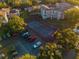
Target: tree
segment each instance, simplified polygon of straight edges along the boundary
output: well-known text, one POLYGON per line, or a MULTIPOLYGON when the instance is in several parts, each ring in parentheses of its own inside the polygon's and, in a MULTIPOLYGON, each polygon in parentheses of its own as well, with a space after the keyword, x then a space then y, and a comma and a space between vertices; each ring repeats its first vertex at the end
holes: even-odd
POLYGON ((32 0, 26 0, 26 4, 28 5, 32 5, 32 0))
POLYGON ((55 36, 57 40, 57 44, 62 46, 66 52, 67 51, 68 51, 72 49, 75 49, 76 45, 76 43, 77 43, 79 38, 78 37, 76 33, 75 32, 74 33, 72 29, 68 28, 69 29, 64 29, 61 31, 56 33, 55 36))
POLYGON ((7 3, 12 6, 15 7, 25 6, 32 5, 32 0, 6 0, 6 4, 7 3))
POLYGON ((20 16, 25 19, 28 17, 29 13, 28 11, 24 11, 24 10, 20 12, 20 16))
POLYGON ((0 2, 0 8, 6 7, 8 5, 4 2, 0 2))
POLYGON ((2 25, 2 21, 0 19, 0 29, 2 25))
POLYGON ((26 54, 24 55, 18 59, 36 59, 36 56, 28 54, 26 54))
POLYGON ((79 0, 65 0, 65 1, 74 5, 79 5, 79 0))
POLYGON ((4 35, 8 30, 7 26, 5 26, 3 22, 5 21, 4 17, 2 15, 0 18, 0 36, 4 35))
POLYGON ((20 6, 21 4, 21 0, 6 0, 6 3, 11 5, 12 6, 20 6))
POLYGON ((9 32, 9 30, 7 26, 6 26, 2 26, 0 32, 0 36, 7 35, 5 34, 9 32))
POLYGON ((79 7, 75 6, 75 7, 69 9, 64 12, 66 17, 66 19, 76 22, 78 21, 79 17, 79 7))
POLYGON ((39 0, 33 0, 32 3, 34 5, 38 5, 42 2, 39 0))
POLYGON ((8 23, 8 25, 9 29, 13 32, 17 32, 23 30, 24 30, 25 26, 27 25, 22 18, 18 17, 20 16, 13 15, 10 19, 8 23))
POLYGON ((57 3, 62 1, 60 0, 46 0, 43 2, 48 3, 53 3, 51 4, 57 3))
POLYGON ((38 58, 39 59, 62 59, 62 54, 59 47, 54 43, 49 43, 51 42, 47 43, 43 46, 40 48, 40 54, 38 58))

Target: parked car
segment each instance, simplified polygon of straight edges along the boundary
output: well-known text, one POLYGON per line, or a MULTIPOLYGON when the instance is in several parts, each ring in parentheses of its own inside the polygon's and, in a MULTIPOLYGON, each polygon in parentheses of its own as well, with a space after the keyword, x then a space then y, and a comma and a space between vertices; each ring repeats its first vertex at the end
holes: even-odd
POLYGON ((79 33, 79 29, 73 29, 74 32, 79 33))
POLYGON ((38 38, 34 35, 31 35, 26 39, 30 42, 32 42, 36 40, 38 38))
POLYGON ((5 58, 5 54, 4 53, 0 53, 0 59, 4 59, 5 58))
POLYGON ((21 33, 21 38, 22 36, 25 40, 26 38, 26 41, 32 42, 36 40, 36 36, 35 35, 28 32, 29 31, 24 31, 22 32, 21 33))
POLYGON ((28 38, 30 35, 28 31, 24 32, 22 32, 21 35, 24 39, 28 38))
POLYGON ((11 37, 16 37, 17 35, 17 33, 15 33, 11 35, 13 36, 11 37))
POLYGON ((43 42, 39 41, 37 42, 33 45, 33 47, 34 49, 40 47, 42 43, 43 42))
POLYGON ((79 34, 79 26, 78 26, 72 30, 74 31, 74 32, 78 34, 79 34))

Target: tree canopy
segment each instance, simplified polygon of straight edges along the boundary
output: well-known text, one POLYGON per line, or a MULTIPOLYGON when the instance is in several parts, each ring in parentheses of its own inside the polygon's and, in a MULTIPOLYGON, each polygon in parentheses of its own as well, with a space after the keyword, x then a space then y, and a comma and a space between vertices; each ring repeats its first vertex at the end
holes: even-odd
POLYGON ((39 59, 62 59, 62 54, 56 43, 46 43, 45 45, 40 48, 40 54, 38 58, 39 59))
POLYGON ((0 8, 6 7, 8 5, 4 2, 0 2, 0 8))
POLYGON ((2 25, 2 21, 0 19, 0 29, 2 25))
POLYGON ((77 21, 79 18, 79 7, 77 6, 74 7, 69 9, 64 12, 66 16, 66 18, 72 21, 77 21))
POLYGON ((10 31, 17 32, 23 30, 26 25, 27 25, 22 18, 18 17, 20 16, 13 15, 10 19, 8 23, 8 27, 12 30, 10 31))
POLYGON ((77 43, 79 38, 78 37, 76 33, 75 32, 74 33, 72 29, 68 28, 69 29, 65 29, 60 32, 57 32, 55 35, 57 40, 57 44, 61 45, 64 49, 70 50, 71 49, 75 49, 76 45, 76 43, 77 43))
POLYGON ((79 0, 64 0, 67 2, 75 5, 79 5, 79 0))
POLYGON ((20 14, 21 17, 25 19, 28 17, 29 13, 28 11, 21 11, 20 14))
POLYGON ((32 5, 32 0, 6 0, 6 4, 7 3, 13 6, 14 7, 18 7, 23 6, 32 5))
POLYGON ((28 54, 26 54, 24 55, 18 59, 36 59, 36 56, 28 54))
POLYGON ((60 2, 62 0, 44 0, 45 3, 52 3, 52 4, 60 2))

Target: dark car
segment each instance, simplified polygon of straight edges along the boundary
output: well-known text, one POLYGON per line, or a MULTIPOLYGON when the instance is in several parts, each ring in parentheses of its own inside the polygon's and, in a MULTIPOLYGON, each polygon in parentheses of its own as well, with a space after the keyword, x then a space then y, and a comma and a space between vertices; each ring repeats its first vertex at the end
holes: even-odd
POLYGON ((26 39, 26 41, 32 42, 36 40, 36 36, 32 34, 27 31, 22 31, 21 33, 21 37, 25 39, 26 39))
POLYGON ((21 32, 21 37, 23 37, 25 39, 29 37, 30 35, 31 34, 27 31, 25 32, 21 32))
POLYGON ((11 37, 17 37, 19 34, 19 32, 10 32, 11 37))

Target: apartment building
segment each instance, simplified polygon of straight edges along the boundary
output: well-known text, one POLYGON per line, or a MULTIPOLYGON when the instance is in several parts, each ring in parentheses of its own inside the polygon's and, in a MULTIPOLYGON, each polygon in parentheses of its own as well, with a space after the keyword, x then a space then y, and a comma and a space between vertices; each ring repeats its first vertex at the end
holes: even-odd
POLYGON ((57 3, 54 5, 48 4, 50 5, 41 5, 41 10, 40 8, 42 18, 45 19, 50 18, 52 18, 50 19, 55 18, 59 20, 60 19, 64 19, 64 11, 70 8, 71 6, 72 8, 72 5, 68 3, 64 2, 62 3, 57 3))

